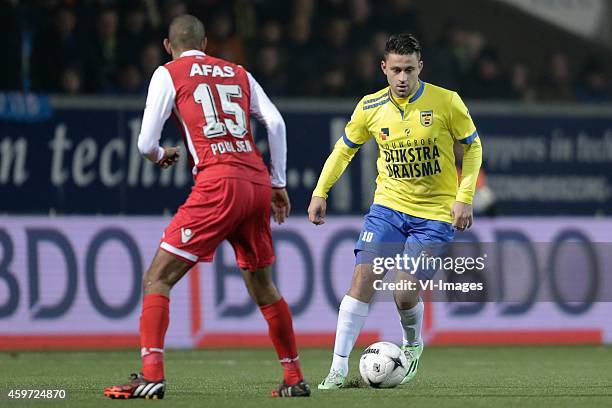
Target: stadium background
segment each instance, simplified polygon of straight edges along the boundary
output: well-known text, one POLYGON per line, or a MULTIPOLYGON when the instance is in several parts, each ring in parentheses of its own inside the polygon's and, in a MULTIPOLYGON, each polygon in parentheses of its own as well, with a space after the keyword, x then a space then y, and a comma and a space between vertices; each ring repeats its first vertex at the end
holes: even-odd
MULTIPOLYGON (((141 276, 152 256, 168 218, 187 195, 191 180, 185 161, 170 171, 160 172, 138 155, 136 143, 148 80, 153 70, 166 60, 159 43, 171 17, 186 11, 203 18, 209 34, 209 52, 245 64, 277 103, 288 125, 288 188, 295 208, 289 222, 273 230, 279 259, 274 273, 294 312, 299 345, 332 347, 339 298, 348 285, 353 265, 352 249, 374 189, 376 147, 367 144, 331 193, 328 224, 318 229, 307 222, 305 210, 321 167, 360 96, 385 85, 377 64, 388 32, 411 31, 419 35, 425 48, 423 80, 458 90, 464 96, 482 137, 486 164, 476 200, 477 222, 464 241, 514 244, 514 252, 499 257, 508 279, 524 283, 522 300, 508 305, 499 293, 486 303, 430 302, 425 324, 428 344, 596 344, 612 342, 609 298, 587 294, 575 303, 561 297, 540 297, 529 289, 534 281, 545 292, 554 245, 568 240, 581 242, 595 260, 610 247, 612 224, 612 115, 610 6, 608 1, 586 0, 541 1, 534 0, 402 1, 332 0, 308 1, 84 1, 4 2, 0 7, 3 62, 0 66, 0 280, 0 349, 137 347, 141 276)), ((199 264, 173 291, 168 347, 269 346, 264 322, 243 287, 229 247, 222 247, 212 264, 199 264)), ((391 303, 376 303, 359 344, 379 339, 398 340, 400 331, 391 303)), ((163 133, 167 144, 180 140, 171 123, 163 133)), ((588 279, 593 276, 586 262, 575 273, 588 279)), ((267 153, 264 132, 257 128, 258 146, 267 153)), ((610 282, 603 262, 602 280, 610 282)))

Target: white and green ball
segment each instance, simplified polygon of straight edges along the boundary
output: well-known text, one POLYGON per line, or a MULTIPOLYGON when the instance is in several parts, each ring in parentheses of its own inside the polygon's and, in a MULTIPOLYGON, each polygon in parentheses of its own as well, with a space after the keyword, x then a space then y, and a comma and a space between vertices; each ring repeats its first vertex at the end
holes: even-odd
POLYGON ((361 356, 359 366, 361 375, 365 383, 375 388, 391 388, 399 385, 407 373, 408 363, 403 351, 395 344, 387 342, 378 342, 371 345, 365 349, 361 356))

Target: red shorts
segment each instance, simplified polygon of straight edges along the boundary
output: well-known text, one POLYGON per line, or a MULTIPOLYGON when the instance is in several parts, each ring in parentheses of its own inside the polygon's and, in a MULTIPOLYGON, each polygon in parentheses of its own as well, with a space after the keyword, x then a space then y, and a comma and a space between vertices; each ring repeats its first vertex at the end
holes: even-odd
POLYGON ((161 249, 189 263, 206 262, 212 261, 214 252, 220 243, 227 238, 235 252, 238 266, 243 269, 253 270, 262 268, 273 263, 275 259, 270 227, 271 185, 253 184, 249 180, 234 178, 197 181, 187 200, 178 210, 165 231, 160 245, 161 249))

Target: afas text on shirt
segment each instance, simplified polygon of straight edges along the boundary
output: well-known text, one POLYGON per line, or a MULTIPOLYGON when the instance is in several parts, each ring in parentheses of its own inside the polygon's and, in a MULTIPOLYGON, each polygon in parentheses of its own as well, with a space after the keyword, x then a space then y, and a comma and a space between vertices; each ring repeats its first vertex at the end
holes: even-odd
POLYGON ((232 66, 223 66, 203 64, 193 63, 190 72, 190 77, 197 75, 203 76, 222 77, 234 77, 235 73, 232 66))

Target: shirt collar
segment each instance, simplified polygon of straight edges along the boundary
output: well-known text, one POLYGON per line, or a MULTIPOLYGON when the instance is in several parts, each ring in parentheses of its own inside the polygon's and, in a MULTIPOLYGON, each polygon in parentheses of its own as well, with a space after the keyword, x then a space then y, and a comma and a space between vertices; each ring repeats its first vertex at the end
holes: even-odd
MULTIPOLYGON (((403 106, 407 106, 407 104, 415 102, 416 100, 420 98, 424 91, 425 85, 424 81, 419 80, 419 87, 415 93, 408 98, 402 98, 402 102, 406 100, 408 102, 403 106)), ((393 96, 393 95, 389 86, 388 94, 389 92, 389 99, 391 102, 399 111, 401 114, 403 120, 404 117, 404 110, 393 96)))
POLYGON ((195 56, 200 55, 198 56, 203 56, 207 55, 202 51, 198 50, 189 50, 181 53, 180 57, 195 56))
POLYGON ((411 103, 415 102, 423 93, 424 92, 425 84, 423 81, 419 80, 419 87, 415 93, 409 98, 408 102, 411 103))
POLYGON ((419 80, 419 86, 417 90, 413 94, 408 97, 404 98, 395 98, 392 93, 390 87, 389 90, 389 96, 393 103, 394 102, 398 107, 399 105, 400 104, 411 103, 415 102, 418 98, 420 98, 424 91, 425 85, 424 81, 419 80))

